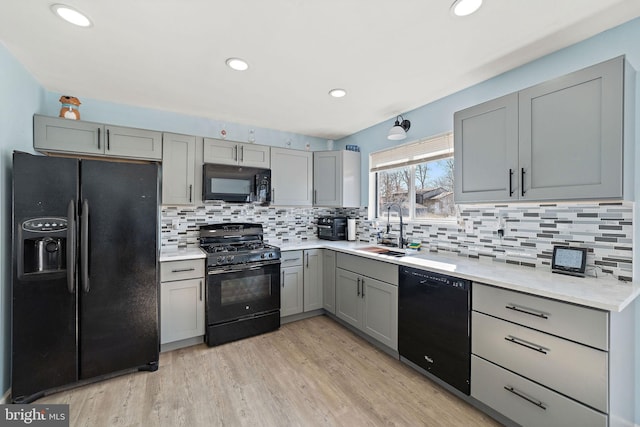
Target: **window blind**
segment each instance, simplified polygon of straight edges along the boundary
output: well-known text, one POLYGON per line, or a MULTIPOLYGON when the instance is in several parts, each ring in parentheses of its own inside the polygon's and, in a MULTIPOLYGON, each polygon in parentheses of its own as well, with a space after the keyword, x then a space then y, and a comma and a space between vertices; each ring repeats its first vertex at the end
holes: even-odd
POLYGON ((417 141, 397 146, 392 148, 370 153, 370 172, 375 172, 408 166, 449 157, 453 155, 453 133, 449 132, 438 136, 425 138, 417 141))

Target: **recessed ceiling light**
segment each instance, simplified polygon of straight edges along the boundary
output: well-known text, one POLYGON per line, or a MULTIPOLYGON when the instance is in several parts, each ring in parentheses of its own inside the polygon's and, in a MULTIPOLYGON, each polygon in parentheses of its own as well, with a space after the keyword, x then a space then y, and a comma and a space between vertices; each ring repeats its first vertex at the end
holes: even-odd
POLYGON ((230 58, 226 60, 227 67, 228 66, 234 70, 239 71, 243 71, 248 69, 248 63, 245 61, 241 59, 237 58, 230 58))
POLYGON ((91 20, 85 15, 77 10, 69 6, 61 4, 53 4, 50 9, 58 16, 68 22, 75 25, 82 27, 90 27, 92 24, 91 20))
POLYGON ((346 91, 346 90, 338 88, 336 88, 329 91, 329 95, 336 98, 340 98, 345 96, 347 92, 346 91))
POLYGON ((457 16, 466 16, 471 14, 475 12, 480 8, 482 4, 482 0, 456 0, 451 7, 452 13, 457 16))

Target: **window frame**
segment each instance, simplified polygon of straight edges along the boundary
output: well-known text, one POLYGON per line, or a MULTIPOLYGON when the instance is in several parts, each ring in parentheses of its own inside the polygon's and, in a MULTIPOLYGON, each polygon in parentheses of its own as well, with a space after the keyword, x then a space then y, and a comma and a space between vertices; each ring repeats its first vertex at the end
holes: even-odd
MULTIPOLYGON (((409 216, 403 216, 403 221, 407 222, 429 224, 438 224, 449 225, 457 223, 458 205, 454 203, 454 215, 450 217, 434 218, 416 218, 416 191, 415 174, 417 165, 430 162, 454 157, 453 144, 453 132, 447 133, 403 144, 387 149, 376 152, 370 154, 369 163, 369 195, 368 220, 375 221, 387 221, 385 213, 379 211, 378 195, 379 187, 378 173, 408 167, 409 173, 415 178, 410 181, 408 191, 410 196, 409 205, 409 216), (418 160, 406 161, 401 161, 378 168, 373 172, 372 157, 379 153, 387 153, 396 150, 399 154, 409 146, 419 144, 427 144, 432 141, 441 140, 443 137, 448 138, 450 144, 449 153, 444 155, 439 151, 436 155, 423 157, 418 160)), ((389 219, 395 223, 399 222, 399 217, 389 219)))

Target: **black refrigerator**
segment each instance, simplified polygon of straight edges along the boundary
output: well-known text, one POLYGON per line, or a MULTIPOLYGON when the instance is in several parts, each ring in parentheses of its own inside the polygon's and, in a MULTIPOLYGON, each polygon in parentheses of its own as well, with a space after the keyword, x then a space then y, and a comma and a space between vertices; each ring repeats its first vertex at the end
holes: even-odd
POLYGON ((49 392, 78 383, 132 370, 157 370, 159 354, 157 262, 158 248, 158 165, 39 156, 14 151, 13 157, 12 346, 12 402, 29 403, 49 392))

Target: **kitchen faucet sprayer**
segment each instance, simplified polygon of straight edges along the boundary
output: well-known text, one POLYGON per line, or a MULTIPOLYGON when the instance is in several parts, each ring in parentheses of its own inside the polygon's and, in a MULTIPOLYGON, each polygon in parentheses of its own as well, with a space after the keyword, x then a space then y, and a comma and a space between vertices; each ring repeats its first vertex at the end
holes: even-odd
POLYGON ((402 208, 400 204, 396 203, 391 203, 387 205, 388 213, 387 232, 388 234, 391 228, 390 221, 390 213, 391 207, 396 206, 397 206, 399 215, 400 234, 398 240, 397 246, 400 248, 404 248, 403 227, 402 208))

